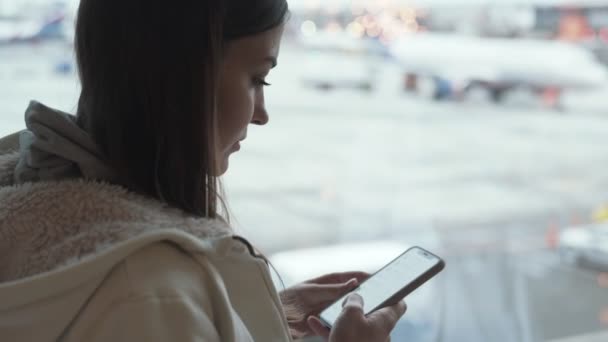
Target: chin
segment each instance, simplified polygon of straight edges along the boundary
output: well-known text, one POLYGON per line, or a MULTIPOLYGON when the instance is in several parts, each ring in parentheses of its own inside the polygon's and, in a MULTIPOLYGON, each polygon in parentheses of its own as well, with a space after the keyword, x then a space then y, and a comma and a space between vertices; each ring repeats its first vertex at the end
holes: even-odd
POLYGON ((224 158, 218 165, 216 174, 214 175, 217 177, 219 177, 223 175, 227 172, 229 166, 229 162, 228 158, 224 158))
POLYGON ((219 177, 223 175, 227 172, 227 171, 229 167, 229 159, 234 152, 230 151, 227 151, 221 155, 221 159, 217 162, 215 174, 212 176, 219 177))

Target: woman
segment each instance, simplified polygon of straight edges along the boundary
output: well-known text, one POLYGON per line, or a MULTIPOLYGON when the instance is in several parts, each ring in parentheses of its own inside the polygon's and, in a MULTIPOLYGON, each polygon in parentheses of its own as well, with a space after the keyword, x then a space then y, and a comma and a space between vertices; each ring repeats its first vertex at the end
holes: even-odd
POLYGON ((27 130, 20 133, 18 145, 11 138, 0 143, 0 187, 0 334, 7 341, 280 341, 320 334, 331 341, 384 341, 405 310, 404 302, 364 317, 361 297, 349 296, 343 314, 331 331, 324 328, 316 316, 323 308, 356 286, 367 275, 357 272, 328 275, 276 293, 266 262, 245 239, 235 235, 223 217, 218 179, 228 168, 229 155, 239 150, 249 124, 264 125, 269 119, 264 104, 265 77, 277 63, 283 26, 288 12, 285 0, 219 1, 82 0, 78 15, 75 46, 82 88, 76 117, 32 101, 26 112, 27 130))

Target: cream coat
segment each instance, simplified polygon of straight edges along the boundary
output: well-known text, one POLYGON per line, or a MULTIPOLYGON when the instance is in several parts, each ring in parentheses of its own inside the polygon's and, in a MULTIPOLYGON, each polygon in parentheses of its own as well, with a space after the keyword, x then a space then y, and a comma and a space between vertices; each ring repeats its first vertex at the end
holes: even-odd
MULTIPOLYGON (((0 155, 0 334, 2 341, 91 341, 226 341, 290 341, 289 330, 282 307, 265 262, 256 255, 248 242, 234 235, 229 226, 222 221, 194 218, 157 201, 134 194, 114 185, 78 180, 13 184, 13 171, 18 159, 18 153, 0 155)), ((6 143, 0 142, 0 147, 7 152, 6 143)))

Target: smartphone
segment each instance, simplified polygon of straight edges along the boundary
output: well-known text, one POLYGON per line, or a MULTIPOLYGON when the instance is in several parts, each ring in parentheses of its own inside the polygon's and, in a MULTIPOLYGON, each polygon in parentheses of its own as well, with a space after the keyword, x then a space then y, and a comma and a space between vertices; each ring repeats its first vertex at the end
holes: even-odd
POLYGON ((333 303, 320 314, 321 322, 330 329, 343 310, 343 303, 349 294, 356 292, 363 298, 365 316, 381 308, 395 304, 440 272, 444 269, 445 263, 442 259, 430 252, 420 247, 412 247, 364 281, 356 288, 333 303))

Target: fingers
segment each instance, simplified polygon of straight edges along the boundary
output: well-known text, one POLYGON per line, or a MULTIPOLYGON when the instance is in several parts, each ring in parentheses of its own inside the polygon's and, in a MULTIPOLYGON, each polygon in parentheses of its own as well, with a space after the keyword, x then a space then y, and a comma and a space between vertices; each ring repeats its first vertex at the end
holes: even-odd
POLYGON ((332 302, 336 300, 341 296, 356 288, 360 283, 354 278, 349 281, 344 283, 338 284, 325 285, 313 284, 308 285, 312 291, 314 288, 314 301, 324 303, 327 302, 332 302))
POLYGON ((334 273, 328 274, 305 282, 307 283, 324 284, 329 284, 344 283, 353 278, 357 279, 360 283, 371 276, 368 273, 357 271, 352 272, 334 273))
POLYGON ((360 283, 364 281, 371 276, 370 275, 369 273, 363 272, 353 271, 355 272, 349 272, 341 273, 340 272, 338 281, 341 282, 345 282, 349 280, 350 279, 355 278, 360 283))
POLYGON ((312 316, 307 319, 307 321, 308 325, 315 335, 323 337, 328 340, 330 334, 330 330, 322 324, 320 320, 316 317, 312 316))
POLYGON ((318 284, 317 286, 321 288, 334 289, 338 290, 350 287, 353 287, 359 284, 359 282, 356 278, 352 278, 344 282, 333 284, 318 284))
POLYGON ((363 299, 360 295, 356 294, 350 294, 345 300, 343 304, 343 316, 349 317, 349 319, 353 319, 358 318, 356 319, 364 320, 365 316, 364 315, 364 304, 363 299))
POLYGON ((345 300, 343 304, 344 309, 348 306, 357 308, 363 311, 364 302, 362 297, 358 294, 350 294, 345 300))
POLYGON ((406 305, 405 301, 401 300, 396 304, 394 305, 398 315, 400 319, 406 312, 407 310, 407 303, 406 305))

